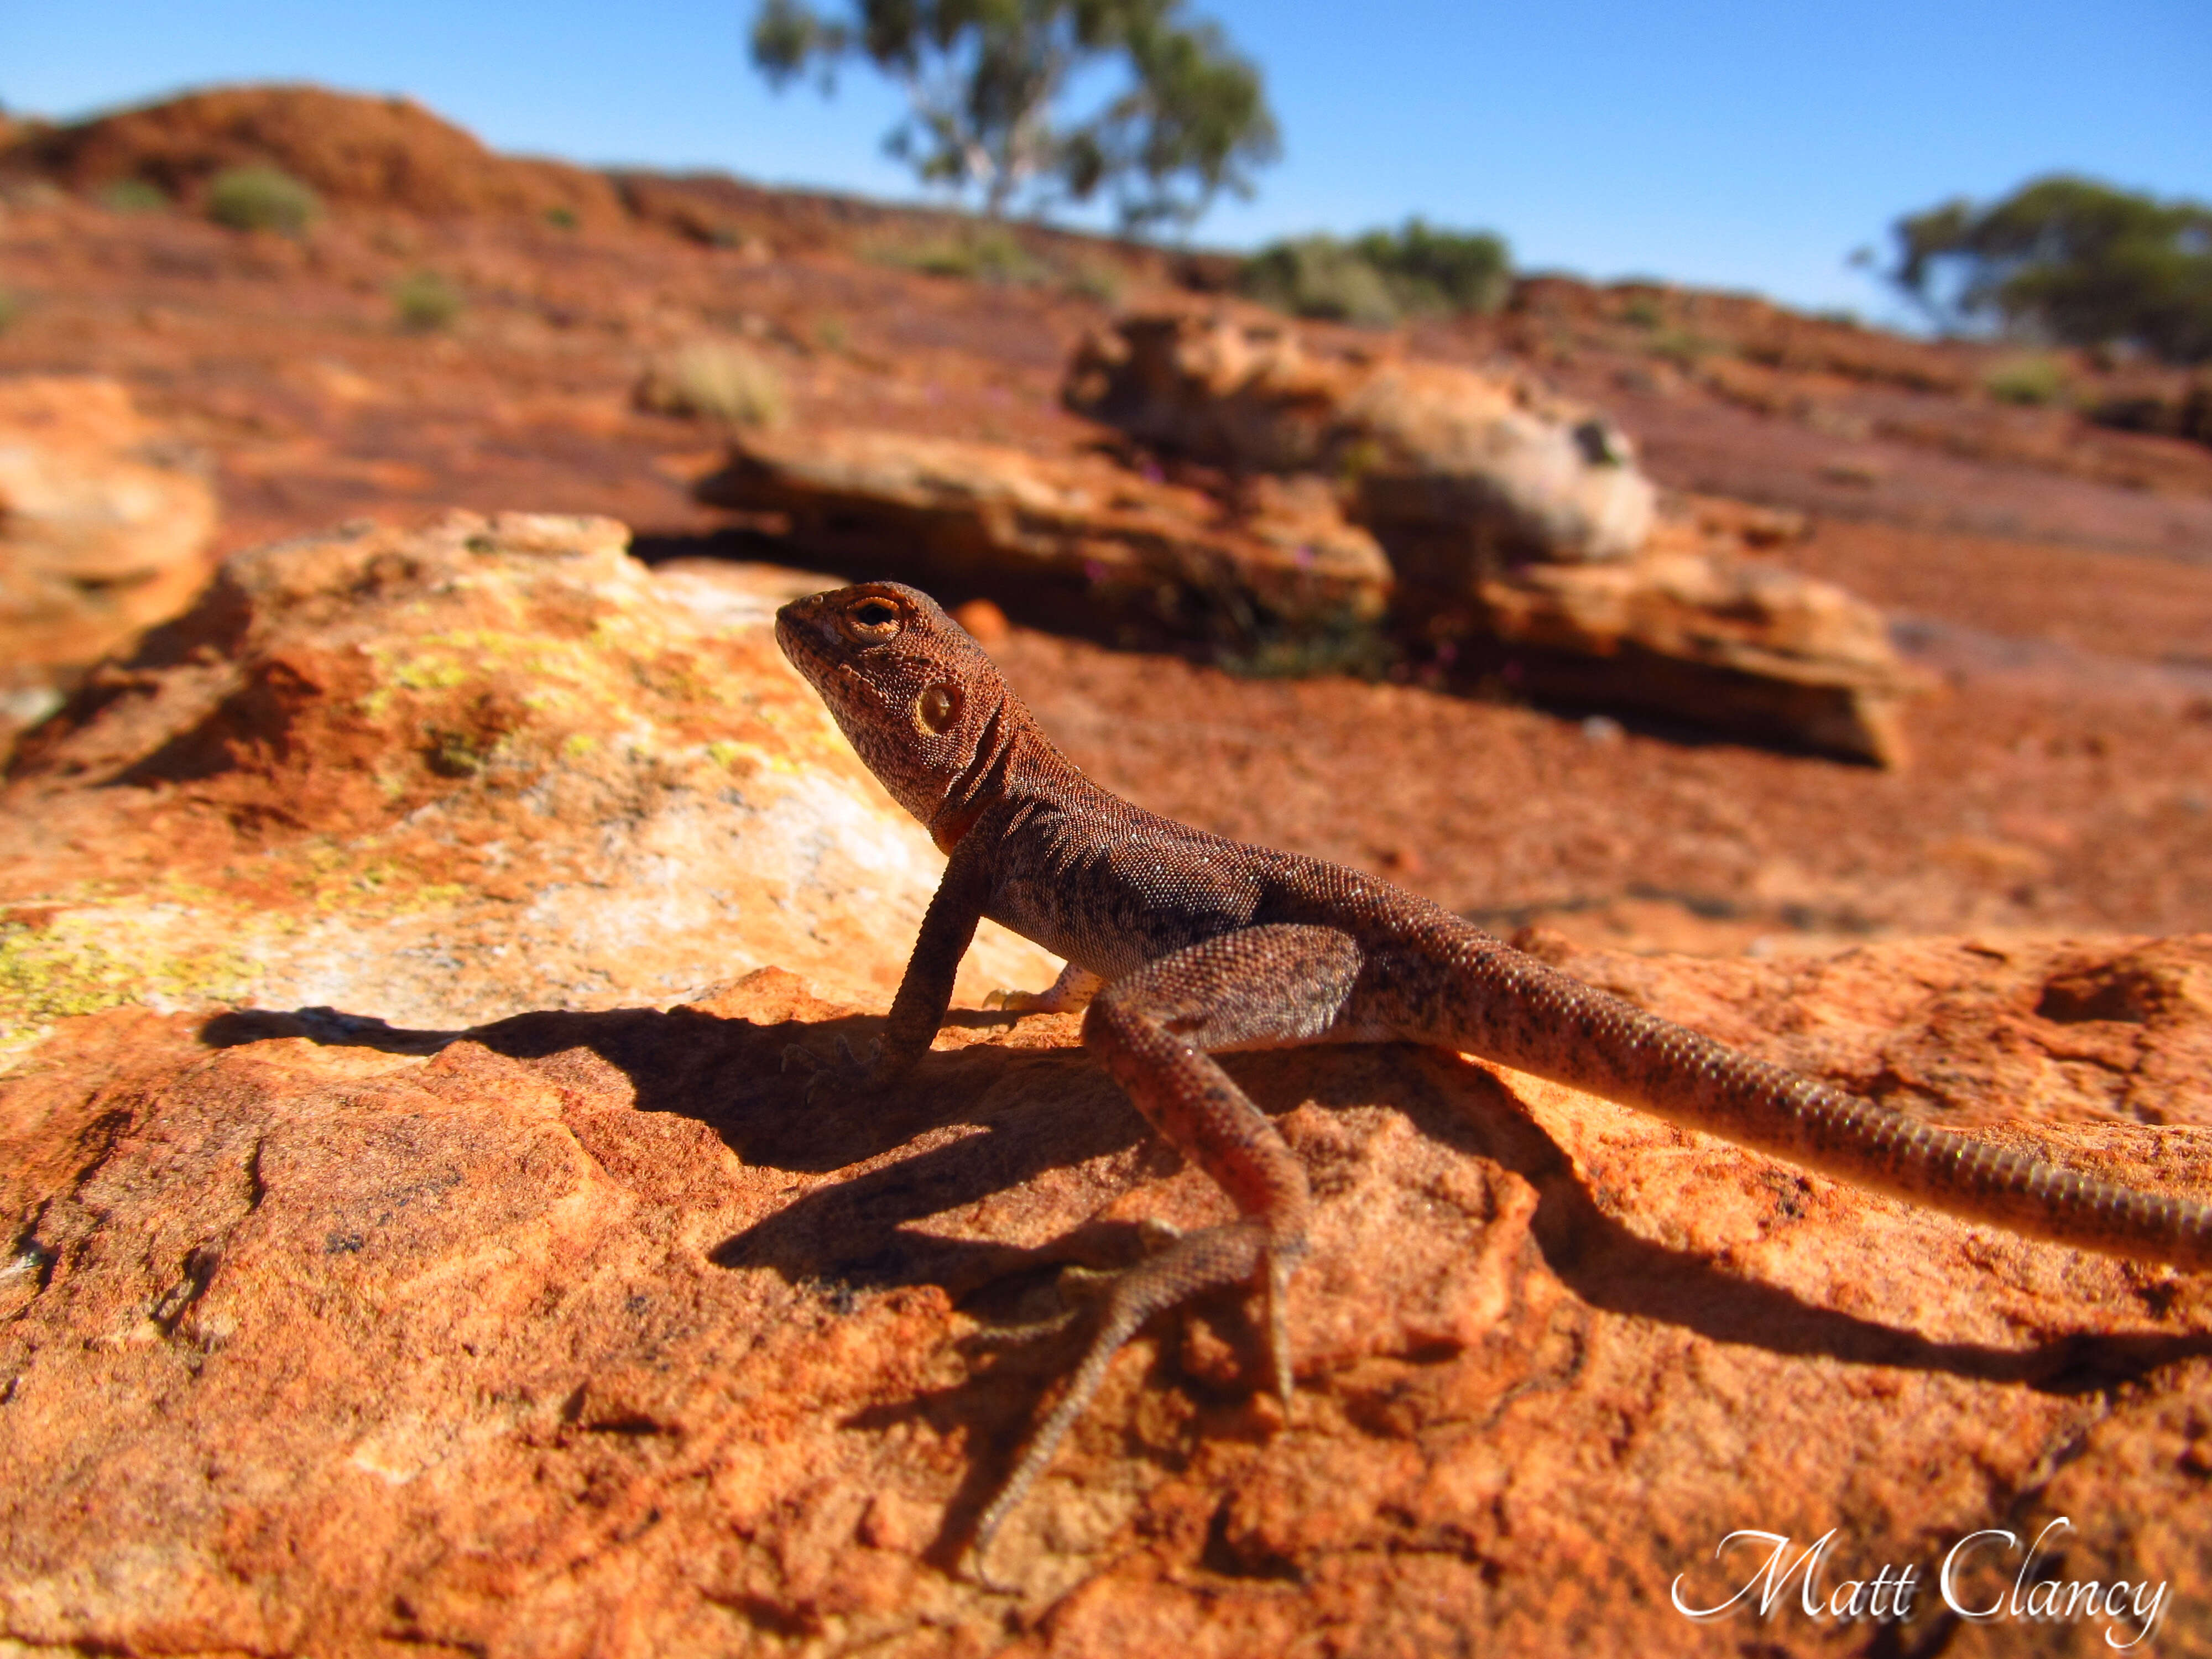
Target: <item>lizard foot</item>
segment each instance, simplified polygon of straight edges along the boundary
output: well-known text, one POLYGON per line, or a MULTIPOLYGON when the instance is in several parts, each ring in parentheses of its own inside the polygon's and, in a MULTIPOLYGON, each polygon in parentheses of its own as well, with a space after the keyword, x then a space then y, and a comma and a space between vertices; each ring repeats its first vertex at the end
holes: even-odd
MULTIPOLYGON (((1074 1269, 1080 1279, 1107 1280, 1092 1340, 1060 1396, 1027 1441, 1011 1474, 980 1518, 969 1553, 980 1582, 1001 1589, 988 1573, 986 1557, 994 1534, 1048 1468, 1059 1446, 1102 1386, 1113 1358, 1152 1316, 1215 1288, 1260 1280, 1267 1303, 1270 1380, 1287 1407, 1291 1383, 1282 1294, 1304 1242, 1271 1241, 1265 1226, 1244 1220, 1182 1235, 1162 1225, 1147 1231, 1171 1241, 1163 1251, 1119 1273, 1097 1274, 1074 1269)), ((1031 1328, 1038 1332, 1064 1327, 1073 1314, 1031 1328)))
MULTIPOLYGON (((1071 1263, 1060 1269, 1055 1288, 1064 1305, 1061 1311, 1039 1319, 988 1324, 962 1340, 963 1347, 993 1349, 1022 1346, 1060 1334, 1093 1307, 1130 1268, 1095 1268, 1071 1263)), ((1181 1240, 1184 1231, 1164 1221, 1146 1217, 1137 1223, 1139 1238, 1147 1249, 1160 1250, 1181 1240)))
POLYGON ((836 1039, 838 1058, 831 1060, 800 1044, 787 1044, 782 1052, 781 1070, 787 1074, 796 1069, 806 1072, 805 1100, 812 1105, 819 1094, 861 1093, 875 1086, 881 1049, 880 1039, 872 1040, 865 1052, 857 1052, 842 1034, 836 1039))
POLYGON ((1070 963, 1047 990, 1035 993, 1001 988, 987 994, 983 1006, 986 1010, 999 1009, 1017 1015, 1040 1012, 1066 1012, 1079 1011, 1087 1006, 1103 983, 1097 976, 1070 963))

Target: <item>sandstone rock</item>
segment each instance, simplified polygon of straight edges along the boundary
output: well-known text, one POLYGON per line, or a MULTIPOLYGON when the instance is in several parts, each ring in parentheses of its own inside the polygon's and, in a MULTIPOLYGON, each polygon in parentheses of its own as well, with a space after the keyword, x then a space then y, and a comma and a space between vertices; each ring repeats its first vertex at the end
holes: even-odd
POLYGON ((1640 545, 1651 523, 1656 494, 1624 436, 1600 415, 1544 394, 1523 379, 1385 356, 1316 357, 1281 319, 1226 310, 1133 315, 1088 339, 1073 361, 1064 391, 1069 407, 1121 428, 1140 441, 1243 469, 1322 471, 1356 481, 1355 516, 1383 541, 1400 580, 1416 586, 1459 589, 1475 574, 1528 558, 1573 562, 1626 557, 1640 545))
MULTIPOLYGON (((0 1200, 19 1221, 0 1299, 0 1632, 28 1648, 384 1655, 400 1644, 512 1655, 1353 1653, 1641 1656, 1665 1652, 2107 1652, 2102 1621, 1949 1620, 1935 1588, 1945 1552, 1972 1532, 2070 1521, 2052 1577, 2165 1586, 2155 1651, 2198 1652, 2211 1621, 2212 1288, 1937 1218, 1519 1076, 1402 1048, 1352 1048, 1232 1059, 1316 1176, 1315 1246, 1290 1300, 1299 1382, 1289 1424, 1249 1389, 1253 1329, 1230 1297, 1140 1338, 993 1555, 1003 1594, 951 1570, 974 1517, 1071 1345, 963 1352, 982 1323, 1048 1312, 1056 1266, 1129 1260, 1140 1218, 1201 1223, 1222 1212, 1211 1183, 1163 1158, 1120 1093, 1074 1050, 1073 1018, 954 1024, 913 1081, 881 1100, 805 1104, 781 1048, 867 1033, 873 1021, 766 969, 678 1007, 532 1012, 463 1032, 347 1027, 315 1014, 218 1018, 116 1008, 64 1024, 0 1091, 0 1200), (1671 1605, 1722 1602, 1759 1565, 1724 1535, 1748 1527, 1832 1545, 1819 1592, 1909 1565, 1920 1588, 1902 1627, 1805 1616, 1793 1582, 1765 1620, 1744 1607, 1699 1625, 1671 1605)), ((2212 939, 1909 944, 1795 965, 1575 957, 1577 971, 1913 1109, 2170 1191, 2212 1191, 2212 939)), ((1960 1587, 1998 1600, 2020 1562, 2000 1551, 1960 1587)))
POLYGON ((217 514, 213 489, 191 456, 163 442, 134 410, 126 388, 109 378, 53 376, 0 379, 0 754, 16 732, 58 703, 58 688, 143 630, 180 611, 210 574, 207 551, 217 514))
POLYGON ((1919 685, 1894 655, 1880 612, 1832 586, 1739 556, 1802 535, 1802 519, 1699 497, 1676 504, 1664 520, 1625 441, 1601 417, 1547 398, 1521 380, 1391 357, 1316 357, 1281 320, 1183 312, 1132 317, 1085 343, 1067 378, 1067 402, 1148 443, 1234 466, 1276 470, 1315 484, 1314 470, 1351 479, 1349 513, 1388 552, 1401 629, 1523 694, 1581 705, 1650 712, 1731 734, 1893 765, 1904 759, 1899 706, 1919 685))
POLYGON ((2161 434, 2212 447, 2212 376, 2138 368, 2106 389, 2086 415, 2097 424, 2127 431, 2161 434))
POLYGON ((1923 684, 1897 657, 1880 611, 1833 585, 1785 569, 1699 547, 1686 550, 1661 536, 1632 562, 1600 565, 1527 564, 1480 578, 1464 622, 1489 656, 1508 664, 1516 688, 1540 697, 1588 706, 1646 710, 1721 731, 1891 766, 1907 757, 1900 711, 1923 684))
MULTIPOLYGON (((454 516, 420 533, 363 527, 234 556, 192 611, 151 635, 132 661, 102 667, 15 759, 0 815, 0 1038, 21 1042, 52 1018, 110 1004, 331 1006, 352 1018, 451 1028, 532 1007, 669 1001, 737 970, 791 963, 852 994, 888 994, 943 864, 924 835, 880 790, 774 645, 768 624, 791 579, 749 586, 744 571, 650 573, 624 555, 627 531, 610 520, 454 516)), ((1051 958, 994 929, 965 986, 969 998, 1050 969, 1051 958)))
POLYGON ((1345 522, 1326 488, 1279 488, 1255 495, 1248 511, 1234 514, 1203 492, 1148 478, 1097 455, 1045 459, 1007 447, 880 431, 837 428, 745 436, 726 466, 696 486, 700 500, 721 507, 784 515, 792 543, 816 560, 857 576, 911 580, 949 603, 982 594, 1056 626, 1200 640, 1248 651, 1273 641, 1322 640, 1355 634, 1379 619, 1389 595, 1389 568, 1370 535, 1345 522))

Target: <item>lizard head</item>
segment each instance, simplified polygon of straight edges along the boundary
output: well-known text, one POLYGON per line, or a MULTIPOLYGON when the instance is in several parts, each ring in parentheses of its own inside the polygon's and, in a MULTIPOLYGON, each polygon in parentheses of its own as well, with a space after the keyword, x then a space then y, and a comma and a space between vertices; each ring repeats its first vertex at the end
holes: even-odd
POLYGON ((973 638, 924 592, 896 582, 869 582, 824 592, 787 604, 778 611, 775 632, 783 653, 817 691, 862 760, 903 807, 931 829, 943 847, 960 831, 939 821, 975 781, 1000 744, 1000 719, 1011 696, 994 665, 973 638))

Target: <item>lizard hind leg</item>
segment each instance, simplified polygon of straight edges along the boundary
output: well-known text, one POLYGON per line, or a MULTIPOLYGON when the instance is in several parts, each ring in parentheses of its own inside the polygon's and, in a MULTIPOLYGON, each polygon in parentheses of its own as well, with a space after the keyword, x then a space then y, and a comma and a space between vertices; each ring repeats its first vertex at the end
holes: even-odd
POLYGON ((1103 984, 1100 977, 1071 962, 1066 964, 1052 985, 1042 993, 1001 988, 989 993, 983 1002, 986 1009, 1000 1008, 1014 1014, 1073 1012, 1085 1008, 1103 984))
POLYGON ((1091 1003, 1085 1023, 1085 1041, 1154 1127, 1223 1188, 1239 1212, 1238 1220, 1188 1233, 1121 1275, 1102 1299, 1094 1338, 1060 1398, 1030 1437, 1011 1475, 979 1520, 972 1551, 979 1570, 994 1534, 1048 1466, 1059 1445, 1102 1385, 1114 1357, 1150 1317, 1212 1289, 1255 1284, 1264 1297, 1269 1382, 1287 1407, 1292 1383, 1284 1300, 1290 1274, 1304 1252, 1310 1201, 1303 1167, 1274 1127, 1207 1051, 1293 1046, 1327 1038, 1357 979, 1362 953, 1351 937, 1331 928, 1283 925, 1242 929, 1168 954, 1103 988, 1091 1003))

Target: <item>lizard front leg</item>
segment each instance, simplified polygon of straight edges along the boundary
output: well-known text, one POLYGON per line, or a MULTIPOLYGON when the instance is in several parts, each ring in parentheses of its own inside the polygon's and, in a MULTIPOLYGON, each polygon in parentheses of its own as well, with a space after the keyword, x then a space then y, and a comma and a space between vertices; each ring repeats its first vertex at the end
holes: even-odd
POLYGON ((1351 936, 1323 927, 1263 926, 1228 933, 1163 957, 1102 989, 1088 1007, 1084 1041, 1154 1127, 1213 1179, 1236 1204, 1238 1220, 1185 1235, 1114 1280, 1089 1349, 978 1523, 974 1548, 979 1564, 994 1532, 1039 1476, 1103 1380, 1112 1358, 1150 1316, 1211 1289, 1257 1281, 1265 1298, 1270 1379, 1287 1407, 1292 1382, 1283 1304, 1289 1274, 1303 1253, 1310 1200, 1303 1167, 1271 1123, 1211 1055, 1211 1052, 1295 1046, 1328 1036, 1358 975, 1362 953, 1351 936))
POLYGON ((985 859, 965 840, 955 848, 927 910, 882 1034, 864 1054, 856 1054, 841 1036, 838 1040, 839 1060, 830 1061, 799 1044, 788 1045, 784 1051, 784 1069, 799 1066, 813 1072, 806 1087, 810 1099, 825 1085, 874 1091, 898 1080, 929 1049, 948 1010, 959 964, 967 951, 982 914, 988 888, 985 859))

